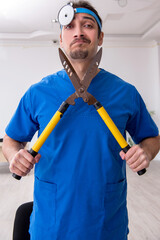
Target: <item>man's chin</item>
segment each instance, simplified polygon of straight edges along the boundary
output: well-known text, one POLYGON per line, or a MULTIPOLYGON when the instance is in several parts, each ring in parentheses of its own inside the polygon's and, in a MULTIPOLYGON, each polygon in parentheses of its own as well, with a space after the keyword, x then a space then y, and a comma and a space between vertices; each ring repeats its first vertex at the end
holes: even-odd
POLYGON ((70 57, 73 59, 84 59, 88 57, 88 50, 84 50, 77 48, 79 49, 76 49, 70 52, 70 57))

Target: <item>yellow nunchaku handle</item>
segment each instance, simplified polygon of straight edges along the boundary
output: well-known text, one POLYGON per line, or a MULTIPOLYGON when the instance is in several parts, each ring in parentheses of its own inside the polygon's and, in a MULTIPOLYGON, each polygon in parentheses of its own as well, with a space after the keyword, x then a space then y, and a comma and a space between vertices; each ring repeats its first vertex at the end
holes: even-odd
POLYGON ((117 127, 112 120, 109 115, 104 108, 105 107, 99 107, 101 108, 97 109, 97 111, 109 129, 114 137, 115 138, 122 149, 128 146, 128 144, 121 133, 120 132, 117 127))
MULTIPOLYGON (((34 157, 38 154, 38 152, 51 133, 62 117, 64 112, 66 111, 69 106, 69 104, 65 102, 63 102, 60 107, 56 112, 43 131, 33 146, 28 152, 34 157)), ((14 173, 12 175, 15 179, 20 180, 21 178, 21 176, 19 176, 14 173)))
POLYGON ((62 116, 62 113, 58 111, 57 111, 52 118, 43 131, 35 143, 32 148, 33 151, 38 153, 38 152, 46 140, 53 130, 60 120, 62 116))
MULTIPOLYGON (((126 153, 130 148, 129 144, 128 144, 123 136, 113 121, 110 117, 109 115, 104 108, 98 101, 95 105, 94 103, 94 105, 97 111, 103 120, 114 137, 124 152, 126 153)), ((137 172, 139 176, 140 175, 143 175, 146 171, 145 167, 144 169, 141 170, 137 172)))
POLYGON ((69 104, 68 103, 64 101, 54 115, 41 134, 35 143, 32 148, 29 152, 33 155, 35 155, 31 153, 32 151, 36 153, 38 153, 38 152, 48 137, 51 133, 62 117, 64 113, 67 109, 69 106, 69 104))

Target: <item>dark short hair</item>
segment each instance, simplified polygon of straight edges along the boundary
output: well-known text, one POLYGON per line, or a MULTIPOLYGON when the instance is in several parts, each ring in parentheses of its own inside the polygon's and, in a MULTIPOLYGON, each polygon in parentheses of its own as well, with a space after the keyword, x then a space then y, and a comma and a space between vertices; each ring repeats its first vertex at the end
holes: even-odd
MULTIPOLYGON (((82 8, 80 7, 88 9, 95 13, 99 19, 102 26, 102 20, 95 8, 87 1, 83 1, 73 2, 72 1, 67 4, 72 3, 73 8, 82 8)), ((101 30, 98 24, 98 38, 100 36, 101 30)))

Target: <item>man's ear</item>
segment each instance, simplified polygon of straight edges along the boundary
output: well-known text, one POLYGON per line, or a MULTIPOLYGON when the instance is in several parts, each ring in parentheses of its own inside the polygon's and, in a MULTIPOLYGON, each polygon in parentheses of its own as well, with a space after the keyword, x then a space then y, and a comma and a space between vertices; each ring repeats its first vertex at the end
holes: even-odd
POLYGON ((101 32, 99 38, 98 46, 101 46, 103 43, 104 34, 105 33, 101 32))
POLYGON ((63 48, 62 35, 60 33, 60 47, 63 48))

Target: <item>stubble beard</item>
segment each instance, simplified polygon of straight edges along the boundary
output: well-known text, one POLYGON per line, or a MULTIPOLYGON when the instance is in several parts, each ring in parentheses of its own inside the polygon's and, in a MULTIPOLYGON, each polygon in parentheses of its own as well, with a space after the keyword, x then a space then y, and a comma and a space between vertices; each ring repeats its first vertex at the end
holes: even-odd
POLYGON ((80 49, 79 50, 71 51, 70 53, 70 57, 73 59, 84 59, 88 57, 88 50, 84 50, 80 49))

